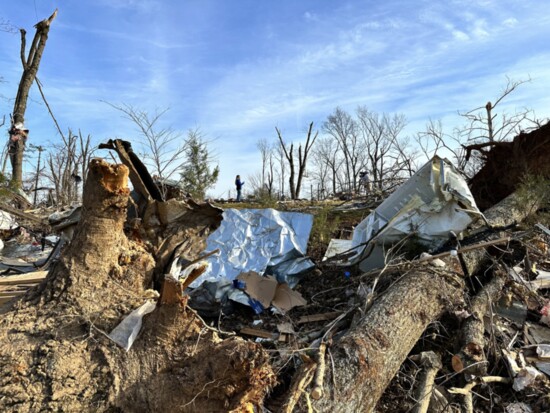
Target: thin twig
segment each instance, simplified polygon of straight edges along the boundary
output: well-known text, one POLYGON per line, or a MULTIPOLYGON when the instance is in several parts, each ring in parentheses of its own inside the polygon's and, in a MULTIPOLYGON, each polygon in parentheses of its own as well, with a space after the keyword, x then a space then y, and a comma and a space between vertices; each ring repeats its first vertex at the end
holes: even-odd
POLYGON ((36 76, 35 80, 42 98, 47 108, 49 113, 53 120, 57 129, 64 141, 66 140, 64 135, 47 101, 43 91, 41 82, 39 80, 36 76))

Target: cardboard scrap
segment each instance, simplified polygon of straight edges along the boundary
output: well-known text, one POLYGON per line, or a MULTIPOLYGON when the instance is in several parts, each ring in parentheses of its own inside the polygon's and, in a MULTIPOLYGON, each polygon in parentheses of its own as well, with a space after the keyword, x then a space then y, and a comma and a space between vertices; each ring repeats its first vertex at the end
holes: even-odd
POLYGON ((272 301, 272 305, 281 311, 284 312, 288 311, 294 307, 306 305, 307 301, 301 296, 301 294, 293 290, 291 290, 288 284, 278 284, 276 291, 275 296, 272 301))
POLYGON ((271 304, 277 288, 277 280, 272 277, 262 277, 256 272, 250 271, 239 274, 237 278, 245 283, 245 292, 252 298, 260 302, 264 308, 268 308, 271 304))
POLYGON ((277 325, 277 331, 278 329, 279 333, 286 334, 294 334, 295 332, 292 323, 288 322, 282 322, 277 325))
POLYGON ((272 305, 283 313, 297 306, 304 306, 307 302, 298 292, 294 291, 285 283, 278 283, 274 277, 270 276, 262 276, 252 270, 241 274, 236 278, 244 283, 244 291, 253 299, 258 301, 265 309, 272 305))

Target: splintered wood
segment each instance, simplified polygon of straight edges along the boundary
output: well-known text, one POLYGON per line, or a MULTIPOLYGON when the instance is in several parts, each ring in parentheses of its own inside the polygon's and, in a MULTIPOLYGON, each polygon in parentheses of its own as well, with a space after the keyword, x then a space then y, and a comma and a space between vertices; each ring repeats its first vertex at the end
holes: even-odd
POLYGON ((16 275, 4 277, 0 277, 0 306, 10 301, 14 298, 21 296, 30 288, 38 284, 45 278, 49 271, 40 271, 21 275, 16 275))

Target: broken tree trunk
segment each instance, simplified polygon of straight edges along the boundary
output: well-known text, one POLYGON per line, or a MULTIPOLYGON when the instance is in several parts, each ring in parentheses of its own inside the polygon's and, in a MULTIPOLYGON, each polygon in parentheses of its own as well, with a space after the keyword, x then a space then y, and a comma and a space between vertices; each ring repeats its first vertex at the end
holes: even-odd
POLYGON ((427 351, 420 354, 418 358, 422 368, 423 368, 423 372, 419 380, 419 384, 415 392, 415 398, 417 403, 412 413, 427 413, 433 393, 434 385, 434 381, 438 371, 442 368, 441 356, 432 351, 427 351))
POLYGON ((9 133, 10 137, 9 146, 9 153, 12 166, 12 173, 11 182, 14 187, 20 188, 22 181, 22 170, 24 150, 28 132, 24 125, 25 121, 25 115, 29 91, 36 77, 44 49, 46 44, 51 23, 55 18, 57 14, 57 8, 50 17, 41 21, 35 25, 36 31, 30 48, 27 56, 25 56, 26 48, 26 31, 21 28, 21 49, 20 56, 23 68, 23 71, 14 104, 11 127, 9 133))
POLYGON ((437 319, 449 308, 460 303, 462 299, 463 283, 459 277, 448 271, 438 271, 430 267, 424 267, 412 271, 393 286, 380 297, 362 319, 330 349, 330 374, 326 374, 325 385, 327 395, 313 404, 318 411, 350 412, 372 412, 382 394, 421 335, 429 324, 437 319))
MULTIPOLYGON (((488 209, 484 214, 486 221, 479 220, 474 226, 473 231, 479 230, 484 224, 488 223, 491 227, 500 228, 506 227, 515 223, 519 223, 529 216, 537 211, 543 200, 535 196, 530 196, 519 192, 515 192, 488 209), (528 202, 524 199, 528 197, 528 202)), ((482 248, 464 253, 463 257, 467 271, 469 275, 474 275, 491 261, 486 249, 482 248)), ((502 232, 498 232, 486 238, 489 240, 501 238, 506 235, 502 232)))
POLYGON ((485 352, 485 336, 484 338, 485 327, 484 318, 493 302, 498 301, 506 281, 506 273, 496 270, 493 279, 480 290, 477 295, 473 298, 469 307, 470 317, 464 321, 461 331, 461 348, 459 352, 452 357, 452 367, 457 372, 464 372, 478 376, 483 376, 487 374, 487 362, 485 352))
MULTIPOLYGON (((154 274, 155 262, 152 255, 139 243, 131 241, 123 232, 129 193, 127 186, 128 169, 122 165, 110 165, 101 160, 92 160, 86 181, 81 218, 72 242, 44 281, 21 298, 0 307, 0 411, 34 412, 39 411, 160 411, 183 412, 210 411, 248 411, 261 402, 274 380, 267 353, 257 344, 234 338, 223 341, 192 312, 185 308, 185 299, 177 288, 166 287, 174 293, 157 304, 153 312, 144 317, 141 331, 129 352, 108 339, 107 335, 127 314, 147 301, 154 274)), ((199 234, 209 222, 199 213, 200 219, 192 219, 196 211, 189 209, 183 223, 187 246, 180 251, 187 254, 206 242, 199 234)))

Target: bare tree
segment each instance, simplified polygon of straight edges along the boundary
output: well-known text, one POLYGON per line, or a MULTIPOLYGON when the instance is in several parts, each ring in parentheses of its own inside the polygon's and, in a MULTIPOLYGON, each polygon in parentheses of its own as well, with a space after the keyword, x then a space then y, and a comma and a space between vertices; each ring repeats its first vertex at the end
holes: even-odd
POLYGON ((466 173, 467 177, 472 175, 468 171, 464 148, 461 141, 461 128, 455 128, 452 133, 445 133, 443 127, 441 120, 434 121, 430 118, 425 130, 420 132, 415 136, 415 140, 421 149, 426 158, 430 159, 436 154, 446 153, 450 155, 459 169, 466 173))
POLYGON ((35 79, 46 43, 51 22, 55 19, 57 12, 57 8, 50 17, 41 21, 35 25, 36 31, 30 48, 27 56, 25 56, 26 48, 26 31, 20 28, 21 38, 21 43, 20 56, 23 68, 23 72, 19 85, 17 95, 15 99, 9 134, 9 151, 12 168, 11 184, 15 187, 20 189, 22 181, 22 174, 23 156, 28 133, 28 129, 24 126, 25 120, 25 115, 29 91, 35 79))
POLYGON ((419 133, 416 139, 421 145, 422 149, 426 155, 442 151, 449 152, 454 158, 458 167, 470 178, 478 171, 482 164, 487 150, 501 142, 507 140, 524 131, 540 127, 542 122, 537 120, 533 111, 525 108, 516 111, 512 114, 504 112, 496 113, 495 109, 508 97, 522 85, 531 81, 530 78, 518 81, 507 78, 507 84, 492 104, 490 100, 485 106, 481 106, 464 113, 458 112, 467 122, 464 126, 455 128, 452 133, 444 133, 441 121, 430 120, 424 132, 419 133))
POLYGON ((418 150, 411 148, 410 141, 411 137, 403 137, 395 136, 393 140, 393 154, 389 155, 394 159, 395 168, 393 170, 393 174, 396 178, 401 175, 405 174, 407 177, 411 177, 415 173, 419 166, 417 162, 418 156, 418 150))
POLYGON ((337 188, 338 174, 343 162, 342 158, 339 156, 338 143, 331 137, 327 137, 320 139, 313 153, 315 163, 319 172, 319 179, 321 179, 321 185, 323 190, 326 191, 327 189, 325 182, 326 177, 330 174, 331 190, 333 194, 337 192, 337 188))
POLYGON ((122 112, 125 118, 131 120, 137 128, 142 137, 141 141, 144 151, 142 161, 149 167, 152 174, 156 175, 160 181, 171 178, 174 174, 182 169, 184 165, 186 157, 186 152, 188 148, 187 139, 183 137, 182 133, 176 131, 169 127, 164 127, 160 126, 162 116, 170 109, 157 110, 151 115, 147 112, 136 108, 128 104, 116 105, 106 102, 112 107, 122 112))
POLYGON ((286 158, 284 150, 281 145, 276 145, 274 148, 274 156, 279 165, 278 172, 279 189, 279 193, 281 198, 285 197, 285 180, 286 158))
POLYGON ((283 150, 289 165, 290 169, 289 185, 292 199, 299 199, 302 182, 305 172, 307 163, 307 159, 312 147, 317 139, 318 131, 312 136, 313 128, 313 122, 311 122, 308 129, 306 141, 304 147, 300 144, 298 148, 298 176, 295 184, 295 176, 296 174, 295 169, 294 148, 294 144, 290 144, 290 148, 287 148, 280 131, 277 127, 275 128, 279 139, 280 145, 283 150))
POLYGON ((257 143, 257 147, 260 152, 262 160, 262 164, 261 179, 260 184, 261 192, 267 192, 270 198, 273 194, 274 174, 274 149, 272 145, 265 139, 260 139, 257 143))
POLYGON ((248 188, 251 190, 254 195, 261 198, 265 195, 265 190, 262 183, 262 172, 258 172, 248 175, 247 174, 246 180, 248 188))
POLYGON ((369 160, 369 168, 372 173, 373 179, 373 184, 381 190, 384 188, 385 180, 387 177, 392 175, 396 168, 395 158, 392 159, 391 153, 395 148, 395 143, 406 124, 406 120, 404 115, 398 114, 391 115, 385 114, 380 115, 370 111, 364 107, 358 107, 357 114, 359 127, 366 146, 366 150, 369 160))
POLYGON ((312 163, 314 167, 311 174, 314 181, 316 183, 317 199, 324 199, 328 194, 327 188, 327 184, 330 180, 330 176, 331 172, 330 165, 320 156, 314 151, 312 154, 312 163))
POLYGON ((89 162, 95 149, 91 147, 91 135, 84 137, 79 129, 78 136, 70 130, 67 135, 62 135, 62 143, 57 143, 52 145, 47 161, 47 172, 44 174, 46 179, 50 181, 54 188, 56 204, 59 206, 65 206, 70 205, 79 200, 80 185, 87 176, 89 162))
POLYGON ((365 141, 360 139, 357 122, 353 118, 353 117, 343 110, 337 107, 333 114, 329 115, 326 122, 323 125, 323 130, 337 141, 340 149, 344 156, 345 177, 348 190, 357 191, 358 177, 365 159, 365 141))
POLYGON ((531 81, 530 78, 523 80, 516 80, 506 77, 507 83, 504 89, 492 104, 490 100, 484 107, 478 107, 467 112, 459 114, 468 120, 469 125, 462 130, 463 134, 467 137, 467 142, 477 143, 481 141, 495 142, 507 140, 518 134, 520 130, 520 126, 524 125, 526 121, 537 124, 531 120, 534 118, 532 110, 528 109, 520 110, 513 114, 501 113, 500 121, 496 122, 498 114, 494 112, 499 104, 520 86, 531 81))

